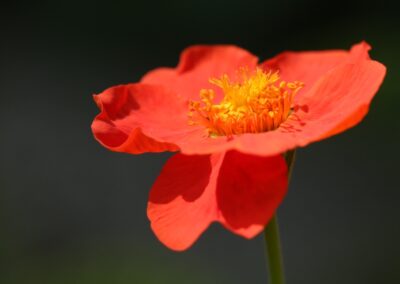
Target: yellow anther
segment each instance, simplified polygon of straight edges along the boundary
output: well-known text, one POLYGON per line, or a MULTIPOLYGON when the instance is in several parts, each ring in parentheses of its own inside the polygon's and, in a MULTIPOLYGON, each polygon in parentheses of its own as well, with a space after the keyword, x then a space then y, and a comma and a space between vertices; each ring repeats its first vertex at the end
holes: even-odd
POLYGON ((302 88, 304 84, 298 81, 290 82, 281 81, 278 72, 266 71, 258 68, 253 73, 243 68, 239 70, 241 76, 237 82, 231 82, 230 78, 225 74, 219 78, 211 78, 209 82, 222 89, 224 96, 222 100, 218 103, 213 102, 216 96, 214 90, 208 89, 201 89, 200 94, 201 102, 190 102, 190 123, 200 124, 206 127, 211 137, 224 135, 229 136, 236 134, 265 132, 276 129, 282 122, 286 120, 291 111, 294 95, 302 88))

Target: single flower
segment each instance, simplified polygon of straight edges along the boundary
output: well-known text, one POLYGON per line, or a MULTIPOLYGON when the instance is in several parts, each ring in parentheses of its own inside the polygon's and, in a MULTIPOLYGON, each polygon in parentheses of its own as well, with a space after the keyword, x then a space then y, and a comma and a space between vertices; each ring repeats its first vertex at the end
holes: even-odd
POLYGON ((282 153, 324 139, 341 132, 359 123, 368 111, 370 103, 382 82, 386 71, 382 64, 369 58, 368 51, 371 46, 363 42, 352 47, 350 51, 339 50, 304 52, 284 52, 259 64, 257 57, 239 47, 226 45, 206 46, 193 46, 183 50, 177 68, 158 68, 145 75, 140 82, 110 88, 93 97, 101 111, 93 121, 92 128, 95 138, 104 146, 113 151, 135 154, 168 151, 178 152, 168 161, 151 189, 148 205, 148 214, 152 228, 159 240, 171 249, 183 250, 191 246, 212 222, 219 222, 230 231, 247 238, 252 238, 264 228, 285 196, 287 185, 287 169, 282 153))

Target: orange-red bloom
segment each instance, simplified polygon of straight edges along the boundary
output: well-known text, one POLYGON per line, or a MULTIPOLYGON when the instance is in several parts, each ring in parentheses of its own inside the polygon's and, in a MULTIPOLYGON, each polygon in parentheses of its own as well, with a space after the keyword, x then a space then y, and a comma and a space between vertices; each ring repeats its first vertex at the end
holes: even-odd
POLYGON ((369 45, 363 42, 352 47, 350 51, 339 50, 306 52, 285 52, 260 64, 254 55, 236 46, 195 46, 184 49, 177 68, 158 68, 145 75, 139 83, 115 86, 94 97, 101 111, 92 123, 92 130, 97 140, 104 146, 113 151, 135 154, 150 152, 175 151, 179 152, 168 161, 152 188, 148 205, 148 214, 153 231, 164 244, 175 250, 183 250, 189 247, 211 223, 217 221, 233 232, 249 239, 260 232, 272 216, 285 195, 287 187, 286 164, 281 154, 289 150, 304 146, 344 131, 360 122, 368 111, 369 104, 383 80, 386 70, 382 64, 369 58, 369 45))

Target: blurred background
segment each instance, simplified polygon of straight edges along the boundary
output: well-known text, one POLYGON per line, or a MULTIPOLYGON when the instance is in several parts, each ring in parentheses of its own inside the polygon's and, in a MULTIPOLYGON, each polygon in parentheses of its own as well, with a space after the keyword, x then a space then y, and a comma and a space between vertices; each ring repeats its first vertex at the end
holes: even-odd
POLYGON ((213 225, 190 250, 180 253, 171 252, 158 242, 150 229, 146 214, 147 193, 169 154, 150 154, 135 156, 109 152, 92 138, 90 123, 98 112, 91 95, 113 85, 137 81, 147 71, 159 66, 176 66, 180 50, 193 43, 232 43, 248 49, 264 60, 284 50, 347 49, 353 44, 365 39, 373 46, 372 57, 384 63, 388 69, 387 77, 372 105, 370 112, 362 124, 343 134, 299 150, 289 194, 279 210, 281 231, 288 283, 321 283, 326 284, 349 283, 400 283, 399 174, 399 107, 400 28, 396 6, 387 1, 257 1, 178 0, 162 1, 59 1, 7 1, 0 10, 0 247, 0 284, 173 283, 267 283, 262 236, 248 242, 228 232, 219 225, 213 225))

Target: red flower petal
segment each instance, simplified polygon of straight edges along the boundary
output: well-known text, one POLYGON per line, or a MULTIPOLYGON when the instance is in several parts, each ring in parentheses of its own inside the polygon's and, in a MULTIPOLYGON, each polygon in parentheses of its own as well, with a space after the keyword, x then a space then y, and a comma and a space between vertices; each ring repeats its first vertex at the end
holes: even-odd
POLYGON ((151 222, 151 226, 157 237, 168 247, 175 250, 183 250, 191 246, 204 230, 208 227, 210 223, 218 218, 218 212, 216 204, 215 189, 215 185, 220 165, 223 159, 223 155, 186 156, 181 154, 177 154, 170 158, 167 162, 152 188, 150 194, 147 213, 151 222))
POLYGON ((368 112, 369 106, 374 96, 382 83, 386 73, 386 67, 377 61, 367 60, 362 60, 361 62, 347 65, 333 71, 325 78, 317 83, 315 87, 302 97, 298 104, 308 106, 309 112, 299 116, 300 122, 306 123, 303 127, 305 133, 313 134, 322 133, 322 135, 313 137, 310 142, 323 139, 343 131, 358 124, 368 112))
POLYGON ((234 77, 239 68, 246 67, 253 70, 256 66, 259 59, 247 51, 238 47, 230 45, 215 45, 211 46, 201 45, 189 47, 182 52, 177 68, 159 68, 151 71, 144 76, 140 82, 163 85, 174 91, 178 94, 192 100, 198 100, 201 89, 210 88, 216 87, 208 82, 211 77, 219 77, 224 74, 234 77))
POLYGON ((350 51, 342 50, 311 51, 299 52, 295 52, 289 51, 281 53, 273 58, 266 61, 261 64, 262 68, 269 70, 269 69, 278 70, 282 79, 286 81, 300 81, 306 84, 305 85, 295 98, 300 98, 302 94, 306 93, 316 82, 328 72, 334 68, 340 65, 346 64, 356 59, 365 59, 369 58, 368 51, 370 50, 370 46, 366 42, 362 42, 353 46, 350 51))
POLYGON ((177 154, 168 161, 152 188, 148 205, 148 216, 151 221, 152 228, 158 238, 168 247, 175 250, 183 250, 191 246, 206 228, 214 221, 219 221, 227 228, 236 233, 245 237, 250 238, 259 233, 268 222, 272 216, 285 195, 287 186, 286 165, 282 156, 266 157, 252 156, 233 151, 223 154, 218 154, 198 156, 189 156, 177 154))
POLYGON ((167 141, 170 136, 181 134, 186 130, 193 131, 193 129, 188 129, 188 125, 187 114, 188 106, 186 101, 167 91, 162 86, 152 86, 141 84, 132 84, 113 87, 93 97, 102 112, 95 119, 92 124, 92 130, 96 138, 99 142, 110 150, 135 154, 146 152, 177 151, 179 147, 167 141))
POLYGON ((252 238, 260 232, 269 221, 282 201, 286 193, 287 187, 287 167, 285 161, 281 155, 267 157, 263 157, 248 155, 235 151, 231 151, 226 154, 223 164, 220 169, 217 185, 217 199, 218 207, 221 213, 219 221, 226 227, 232 231, 247 238, 252 238))

